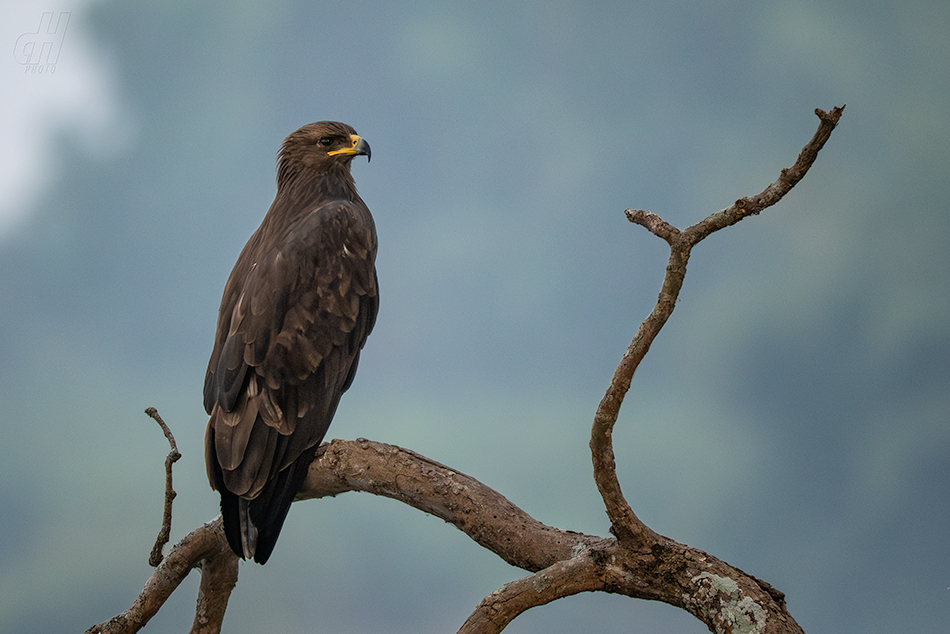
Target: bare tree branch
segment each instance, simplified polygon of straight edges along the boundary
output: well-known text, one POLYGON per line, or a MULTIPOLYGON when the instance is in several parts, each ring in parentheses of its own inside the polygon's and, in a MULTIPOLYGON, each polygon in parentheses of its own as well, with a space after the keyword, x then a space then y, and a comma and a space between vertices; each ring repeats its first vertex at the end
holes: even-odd
POLYGON ((633 549, 656 540, 657 535, 639 520, 623 496, 616 474, 616 466, 612 443, 612 431, 625 395, 629 389, 635 371, 648 351, 654 339, 671 314, 685 275, 686 264, 689 254, 689 244, 684 242, 679 231, 663 222, 663 227, 670 227, 668 235, 671 242, 671 255, 666 274, 657 303, 650 315, 642 323, 616 370, 606 393, 596 411, 590 441, 595 481, 603 499, 611 525, 611 532, 633 549))
POLYGON ((601 539, 548 526, 536 520, 496 491, 473 478, 416 453, 399 447, 362 439, 354 441, 335 440, 322 444, 297 500, 331 496, 347 491, 364 491, 398 500, 454 525, 482 546, 492 551, 508 563, 526 570, 536 571, 571 557, 573 548, 595 542, 601 539))
POLYGON ((459 630, 459 634, 498 634, 518 615, 530 608, 546 604, 564 597, 585 592, 605 590, 605 580, 600 566, 591 558, 586 556, 587 548, 579 548, 577 556, 556 563, 527 577, 511 582, 484 598, 459 630))
POLYGON ((812 139, 803 149, 793 167, 782 170, 778 179, 758 195, 737 200, 731 207, 713 214, 682 232, 655 214, 645 210, 625 210, 629 220, 644 227, 667 242, 670 247, 670 256, 658 300, 650 315, 643 321, 624 355, 594 416, 590 443, 595 481, 601 494, 612 525, 610 530, 623 543, 633 548, 642 547, 656 540, 657 535, 639 520, 624 497, 616 473, 615 459, 612 447, 612 432, 635 371, 646 354, 655 338, 674 310, 679 292, 684 281, 688 262, 693 246, 713 232, 756 214, 776 203, 799 182, 817 158, 818 153, 830 136, 843 111, 843 107, 835 107, 829 114, 817 108, 815 113, 820 119, 819 127, 812 139))
POLYGON ((793 166, 782 170, 778 179, 757 195, 737 200, 733 205, 708 217, 685 230, 690 244, 696 244, 710 234, 740 221, 752 215, 756 215, 766 208, 775 204, 799 182, 814 163, 818 154, 837 125, 845 106, 833 108, 829 113, 817 108, 814 113, 820 118, 820 124, 813 138, 805 145, 793 166))
POLYGON ((146 414, 158 423, 170 445, 170 450, 165 461, 165 492, 162 525, 158 536, 149 557, 149 565, 156 568, 162 560, 162 550, 169 540, 170 536, 172 516, 172 503, 177 494, 174 490, 172 484, 172 465, 182 457, 177 449, 177 445, 170 429, 165 423, 155 407, 150 407, 145 410, 146 414))
POLYGON ((781 634, 804 634, 787 612, 781 593, 704 552, 684 546, 666 538, 661 538, 648 552, 633 552, 614 539, 604 540, 588 548, 578 548, 572 560, 559 562, 544 570, 510 583, 485 598, 461 628, 458 634, 495 634, 501 631, 517 616, 528 609, 566 596, 591 591, 603 591, 648 600, 659 600, 688 611, 704 622, 711 631, 720 633, 781 634))
POLYGON ((510 584, 485 598, 459 631, 468 634, 497 632, 522 611, 566 595, 595 590, 624 594, 630 597, 661 601, 690 611, 716 632, 744 631, 756 634, 799 634, 801 630, 787 611, 782 594, 765 583, 703 552, 657 534, 649 545, 635 549, 611 539, 554 528, 537 521, 499 493, 476 480, 414 452, 391 445, 360 439, 353 441, 335 440, 322 446, 298 500, 331 496, 350 491, 363 491, 395 499, 447 521, 510 564, 536 573, 510 584), (749 630, 732 629, 737 622, 747 623, 749 630), (579 575, 567 581, 568 571, 579 575))
MULTIPOLYGON (((494 632, 524 610, 576 592, 598 590, 665 602, 688 610, 717 631, 730 632, 738 619, 755 627, 744 631, 760 634, 797 634, 801 631, 786 610, 780 593, 749 575, 705 553, 661 536, 648 548, 637 550, 621 545, 619 541, 550 527, 536 520, 495 491, 476 480, 411 451, 362 439, 354 441, 335 440, 322 446, 298 500, 332 496, 349 491, 362 491, 397 499, 451 523, 504 560, 536 574, 508 585, 495 595, 487 597, 464 626, 463 632, 494 632), (577 573, 577 579, 565 580, 569 572, 577 573)), ((202 566, 202 589, 192 634, 217 634, 237 572, 237 558, 230 552, 218 518, 191 533, 172 548, 131 607, 107 623, 90 628, 89 633, 130 634, 141 630, 193 567, 202 566)))
POLYGON ((223 527, 220 517, 209 525, 217 543, 215 549, 198 561, 201 568, 201 580, 199 586, 196 614, 190 634, 216 634, 220 633, 230 595, 238 580, 239 561, 228 545, 223 533, 223 527))

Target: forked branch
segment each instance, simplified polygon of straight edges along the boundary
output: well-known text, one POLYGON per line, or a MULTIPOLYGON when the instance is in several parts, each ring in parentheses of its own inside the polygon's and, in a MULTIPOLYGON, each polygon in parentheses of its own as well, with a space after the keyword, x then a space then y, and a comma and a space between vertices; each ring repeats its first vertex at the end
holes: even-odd
POLYGON ((625 396, 630 386, 634 373, 660 331, 673 312, 686 272, 692 248, 711 233, 736 223, 776 203, 804 177, 840 119, 844 106, 833 108, 830 114, 816 108, 820 123, 814 137, 803 149, 793 166, 782 170, 778 179, 757 195, 739 199, 732 205, 681 231, 649 211, 628 209, 625 213, 631 222, 641 225, 668 243, 671 253, 657 302, 651 313, 642 323, 616 370, 605 395, 595 413, 590 442, 595 481, 602 496, 611 525, 611 531, 624 544, 632 548, 644 548, 656 540, 657 535, 639 520, 624 497, 616 473, 615 459, 612 447, 612 432, 625 396))

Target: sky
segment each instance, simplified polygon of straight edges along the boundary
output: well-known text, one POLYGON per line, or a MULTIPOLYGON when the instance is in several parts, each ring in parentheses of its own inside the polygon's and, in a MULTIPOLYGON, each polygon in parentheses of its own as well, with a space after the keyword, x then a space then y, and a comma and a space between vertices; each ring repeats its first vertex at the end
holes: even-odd
MULTIPOLYGON (((3 0, 0 4, 0 516, 0 630, 28 634, 83 630, 128 608, 151 573, 146 560, 161 520, 165 439, 143 410, 155 406, 175 433, 183 458, 176 464, 173 542, 218 514, 204 471, 202 387, 221 291, 236 256, 274 198, 275 156, 283 137, 307 122, 345 120, 372 144, 373 162, 354 161, 356 185, 377 219, 381 305, 378 322, 327 437, 369 439, 404 446, 481 480, 548 525, 605 536, 609 525, 591 476, 588 440, 593 414, 617 363, 658 294, 668 254, 662 241, 624 219, 624 208, 648 208, 681 229, 763 188, 791 163, 819 125, 813 109, 847 105, 841 122, 805 179, 777 206, 710 237, 695 249, 678 306, 636 375, 613 437, 619 476, 634 511, 655 531, 713 554, 785 591, 790 611, 806 632, 942 631, 950 620, 950 213, 949 5, 933 1, 534 2, 234 3, 3 0)), ((525 573, 502 562, 449 525, 391 500, 353 493, 294 505, 269 564, 243 564, 223 631, 441 632, 457 630, 483 596, 525 573)), ((705 632, 702 622, 670 606, 593 593, 562 600, 519 616, 506 632, 705 632)), ((145 630, 157 634, 185 631, 192 619, 198 577, 193 574, 145 630)))

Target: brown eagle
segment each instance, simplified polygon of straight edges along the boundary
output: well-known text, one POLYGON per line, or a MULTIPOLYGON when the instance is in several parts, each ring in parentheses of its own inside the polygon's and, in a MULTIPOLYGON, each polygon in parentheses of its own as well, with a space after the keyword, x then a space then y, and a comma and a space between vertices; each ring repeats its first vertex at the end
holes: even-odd
POLYGON ((224 288, 214 345, 205 378, 204 407, 210 416, 205 439, 206 464, 211 487, 220 493, 224 528, 230 547, 240 557, 265 563, 271 554, 292 501, 301 486, 343 394, 353 382, 361 350, 376 320, 378 301, 375 261, 377 242, 373 218, 358 194, 349 167, 354 156, 370 156, 370 146, 347 124, 324 121, 307 125, 287 136, 278 154, 276 197, 261 224, 242 251, 224 288))

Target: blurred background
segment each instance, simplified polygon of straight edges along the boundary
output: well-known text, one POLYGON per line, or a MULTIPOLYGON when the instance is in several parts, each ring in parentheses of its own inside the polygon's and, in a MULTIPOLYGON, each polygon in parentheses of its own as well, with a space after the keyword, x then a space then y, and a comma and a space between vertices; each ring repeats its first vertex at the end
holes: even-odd
MULTIPOLYGON (((202 387, 222 286, 243 244, 262 219, 275 191, 275 153, 286 134, 311 121, 334 118, 351 124, 372 144, 374 161, 354 161, 355 179, 378 224, 381 309, 354 385, 344 398, 328 437, 365 437, 410 448, 486 482, 546 524, 605 536, 609 525, 592 480, 587 442, 593 413, 626 346, 657 297, 668 254, 663 242, 625 220, 624 208, 647 208, 681 228, 764 188, 789 166, 819 125, 813 111, 848 104, 840 125, 805 180, 779 205, 709 238, 695 250, 679 305, 636 376, 613 438, 624 490, 635 510, 655 530, 724 559, 786 592, 790 611, 807 632, 868 633, 944 631, 950 618, 950 178, 949 3, 936 1, 777 0, 720 2, 228 2, 5 1, 0 6, 0 448, 0 632, 80 632, 128 608, 149 576, 148 554, 160 525, 166 440, 142 410, 156 406, 176 435, 183 458, 175 467, 174 542, 219 512, 204 473, 202 387), (27 59, 30 41, 51 42, 43 61, 27 59)), ((523 575, 439 520, 384 498, 348 494, 294 506, 269 565, 244 564, 225 622, 225 632, 443 632, 456 630, 483 596, 523 575)), ((706 632, 699 620, 670 606, 605 595, 583 595, 533 610, 514 621, 508 632, 706 632)), ((157 634, 186 631, 192 620, 198 575, 193 575, 145 630, 157 634)))

